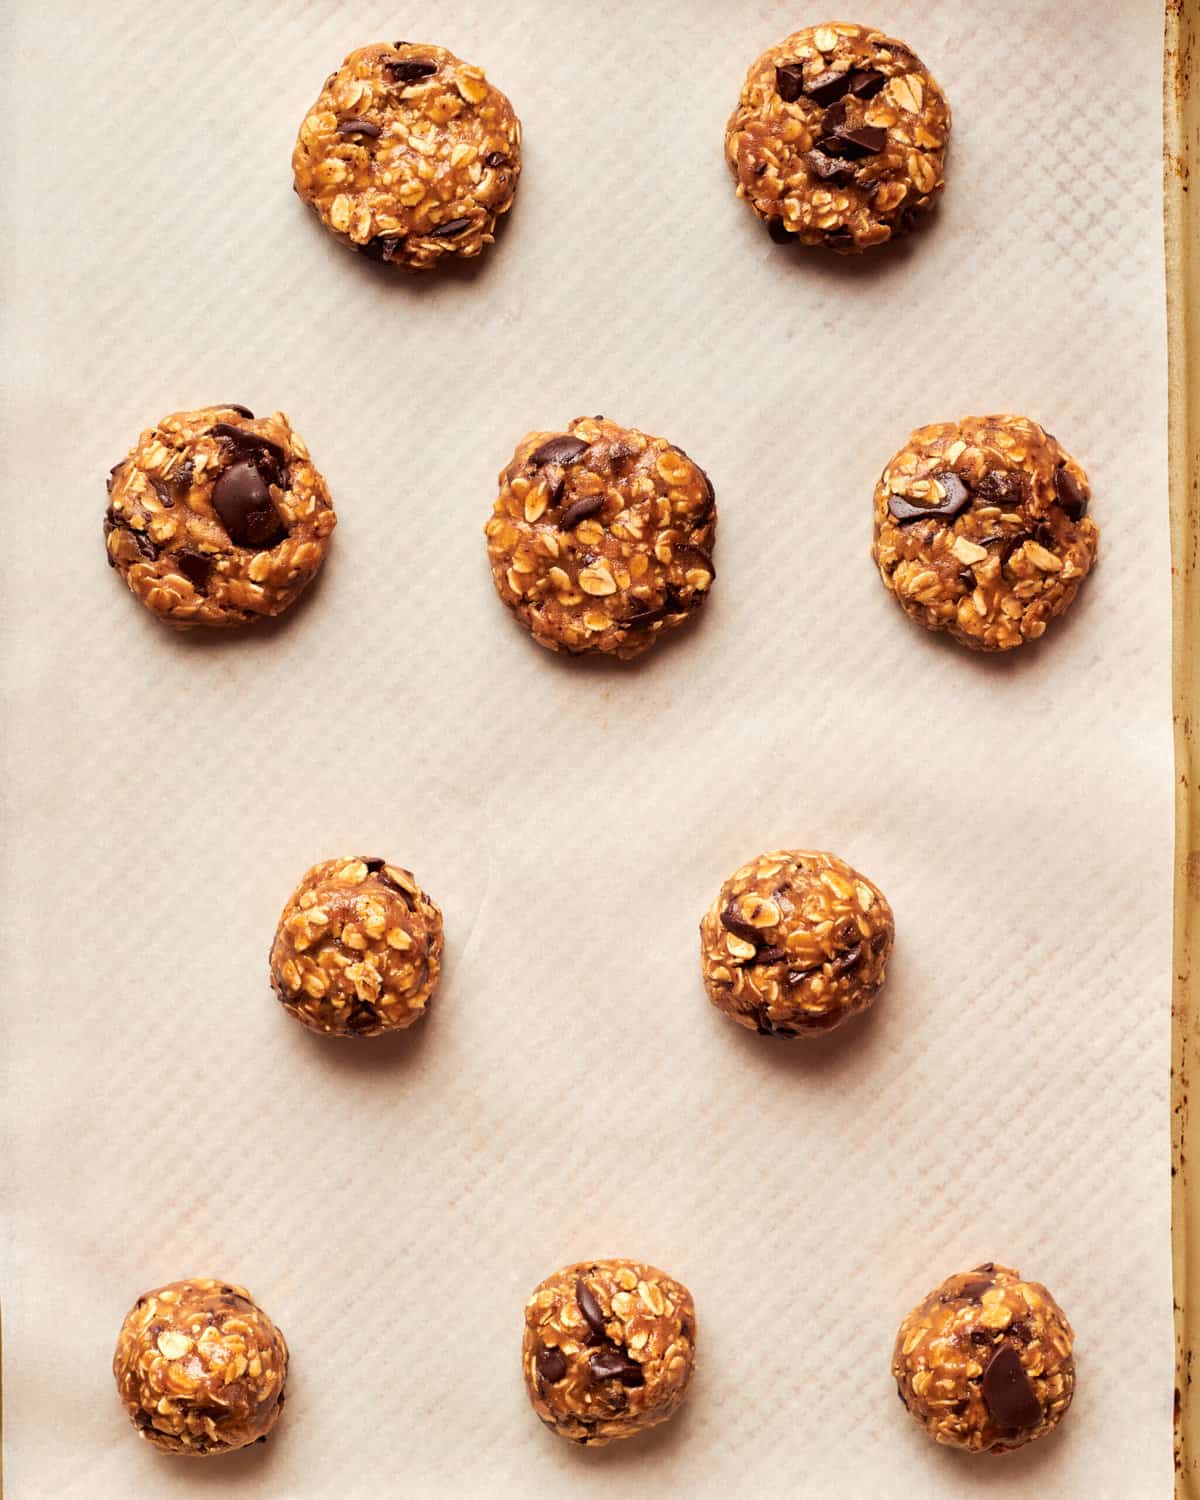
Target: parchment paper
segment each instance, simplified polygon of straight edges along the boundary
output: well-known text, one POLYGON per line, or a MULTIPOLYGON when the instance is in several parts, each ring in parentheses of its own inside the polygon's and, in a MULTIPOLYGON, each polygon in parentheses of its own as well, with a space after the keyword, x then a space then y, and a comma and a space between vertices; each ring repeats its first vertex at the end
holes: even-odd
POLYGON ((384 4, 21 0, 7 18, 4 376, 3 1272, 8 1497, 735 1495, 1167 1497, 1172 1477, 1167 1126, 1171 792, 1159 15, 1150 0, 874 0, 867 16, 911 42, 945 85, 956 112, 950 191, 933 228, 897 252, 851 263, 776 248, 733 196, 721 158, 722 127, 753 56, 818 13, 770 0, 525 0, 384 4), (720 502, 719 582, 700 626, 634 668, 556 660, 532 646, 493 597, 480 530, 516 439, 598 411, 679 442, 711 470, 720 502), (1090 469, 1103 563, 1070 616, 1012 661, 977 660, 908 624, 868 561, 871 485, 914 424, 999 408, 1039 417, 1090 469), (331 243, 290 192, 289 149, 322 78, 355 45, 399 36, 440 42, 487 67, 524 117, 528 166, 510 228, 479 272, 427 281, 386 275, 331 243), (287 622, 233 638, 176 638, 140 610, 103 563, 104 475, 142 428, 170 410, 227 400, 288 412, 329 480, 342 519, 326 575, 287 622), (871 1018, 821 1045, 770 1045, 727 1024, 703 998, 695 925, 722 878, 765 846, 835 848, 882 884, 898 913, 895 971, 871 1018), (974 1461, 933 1448, 897 1404, 888 1363, 897 1321, 944 1274, 991 1257, 1048 1282, 1078 1328, 1079 1398, 1061 1434, 1012 1459, 974 1461), (522 1301, 540 1277, 572 1258, 624 1254, 654 1261, 690 1284, 700 1310, 701 1368, 681 1418, 642 1441, 581 1453, 546 1434, 527 1408, 518 1363, 522 1301), (331 1045, 302 1033, 270 996, 265 957, 281 903, 310 862, 361 850, 413 867, 447 912, 448 969, 429 1024, 395 1042, 331 1045), (288 1409, 268 1446, 208 1465, 171 1462, 136 1441, 115 1398, 108 1362, 122 1314, 145 1287, 195 1273, 243 1280, 284 1328, 294 1350, 288 1409))

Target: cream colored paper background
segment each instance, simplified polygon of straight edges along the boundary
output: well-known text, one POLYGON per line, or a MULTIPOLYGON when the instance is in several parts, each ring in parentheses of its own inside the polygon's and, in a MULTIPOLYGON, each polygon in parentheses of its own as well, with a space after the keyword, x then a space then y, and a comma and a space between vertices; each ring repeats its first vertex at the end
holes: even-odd
POLYGON ((12 141, 5 196, 3 673, 5 694, 2 1254, 8 1499, 202 1495, 688 1495, 1160 1497, 1171 1489, 1167 1108, 1171 802, 1160 128, 1161 17, 1139 0, 876 3, 869 18, 910 40, 945 85, 957 112, 951 191, 932 231, 894 255, 848 265, 775 248, 730 194, 720 131, 751 57, 811 15, 774 3, 509 0, 509 5, 130 4, 57 2, 10 15, 4 81, 12 141), (711 470, 722 511, 718 586, 700 626, 634 668, 556 661, 528 643, 493 598, 480 534, 500 467, 523 431, 598 410, 679 441, 711 470), (1004 406, 1040 416, 1090 468, 1105 540, 1102 567, 1069 619, 1018 660, 977 661, 909 626, 882 591, 866 555, 873 477, 915 423, 1004 406), (329 479, 342 519, 327 575, 288 622, 239 639, 174 638, 138 610, 102 563, 103 476, 141 427, 166 411, 222 399, 287 410, 329 479), (439 41, 486 66, 525 119, 528 169, 510 229, 479 273, 417 283, 385 276, 327 241, 290 193, 290 140, 321 79, 353 45, 396 36, 439 41), (695 923, 722 877, 762 846, 833 846, 881 882, 898 912, 894 976, 876 1013, 840 1038, 789 1049, 739 1034, 706 1005, 697 973, 695 923), (887 1371, 896 1321, 943 1273, 990 1256, 1050 1282, 1079 1331, 1080 1397, 1061 1436, 1009 1460, 973 1462, 931 1448, 898 1407, 887 1371), (689 1282, 699 1304, 702 1366, 682 1417, 639 1443, 580 1453, 546 1435, 526 1408, 516 1360, 523 1296, 559 1262, 605 1253, 648 1257, 689 1282), (331 1046, 289 1024, 269 997, 264 960, 279 905, 310 861, 358 849, 409 862, 446 910, 450 961, 429 1025, 396 1043, 331 1046), (289 1409, 268 1447, 209 1465, 172 1464, 136 1443, 116 1404, 107 1362, 126 1305, 156 1281, 206 1272, 246 1281, 293 1344, 289 1409))

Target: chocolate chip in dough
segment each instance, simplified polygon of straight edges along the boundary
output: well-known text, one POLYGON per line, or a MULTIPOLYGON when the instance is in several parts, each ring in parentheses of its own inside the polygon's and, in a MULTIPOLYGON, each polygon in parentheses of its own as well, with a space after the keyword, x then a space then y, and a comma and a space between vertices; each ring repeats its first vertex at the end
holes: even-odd
POLYGON ((384 61, 384 70, 390 75, 392 82, 406 84, 434 75, 438 70, 437 64, 431 60, 409 59, 384 61))
POLYGON ((1036 1425, 1042 1418, 1042 1408, 1019 1356, 1011 1345, 1004 1345, 996 1351, 984 1372, 982 1384, 983 1399, 991 1417, 1001 1428, 1018 1430, 1036 1425))
POLYGON ((263 477, 253 462, 243 460, 234 463, 224 470, 215 483, 212 494, 213 507, 232 542, 237 546, 261 550, 275 545, 286 533, 263 477))
POLYGON ((558 530, 563 531, 571 531, 583 521, 599 513, 603 508, 605 497, 601 494, 582 498, 568 507, 560 519, 558 530))
POLYGON ((600 1381, 616 1378, 626 1387, 639 1387, 644 1385, 644 1373, 640 1365, 623 1352, 615 1348, 605 1348, 594 1353, 589 1360, 589 1370, 594 1380, 600 1381))
POLYGON ((358 117, 353 117, 339 122, 336 127, 336 134, 347 136, 355 134, 370 138, 378 138, 381 133, 381 128, 372 122, 358 117))
POLYGON ((175 560, 178 570, 190 582, 197 593, 205 593, 210 579, 213 567, 213 558, 188 547, 178 553, 175 560))
POLYGON ((843 98, 850 88, 850 74, 829 69, 810 82, 804 89, 805 95, 819 105, 827 107, 843 98))
POLYGON ((567 1361, 560 1348, 551 1346, 540 1351, 536 1358, 536 1367, 539 1375, 547 1384, 556 1384, 565 1377, 567 1369, 567 1361))
POLYGON ((576 436, 564 435, 549 439, 531 454, 528 461, 534 468, 552 464, 567 466, 577 461, 589 448, 590 444, 576 436))
POLYGON ((593 1333, 603 1340, 607 1339, 604 1315, 596 1298, 581 1276, 576 1282, 576 1299, 581 1312, 586 1322, 593 1333))
POLYGON ((720 913, 720 920, 723 927, 736 936, 752 944, 757 948, 760 942, 760 935, 759 930, 739 916, 731 905, 727 905, 720 913))
POLYGON ((852 160, 857 160, 881 153, 887 144, 887 131, 882 127, 864 125, 856 127, 840 127, 817 141, 816 148, 831 156, 852 160))
POLYGON ((796 102, 804 91, 802 64, 797 63, 780 65, 776 69, 776 90, 782 100, 789 103, 796 102))
POLYGON ((438 238, 456 238, 460 236, 470 228, 472 222, 470 218, 461 217, 449 221, 430 230, 430 236, 438 238))
POLYGON ((805 154, 802 159, 814 176, 823 181, 830 181, 844 185, 852 181, 854 176, 854 166, 847 161, 827 155, 824 151, 815 148, 805 154))
POLYGON ((1055 471, 1055 489, 1059 504, 1073 521, 1080 521, 1088 510, 1088 496, 1083 487, 1070 470, 1063 464, 1055 471))

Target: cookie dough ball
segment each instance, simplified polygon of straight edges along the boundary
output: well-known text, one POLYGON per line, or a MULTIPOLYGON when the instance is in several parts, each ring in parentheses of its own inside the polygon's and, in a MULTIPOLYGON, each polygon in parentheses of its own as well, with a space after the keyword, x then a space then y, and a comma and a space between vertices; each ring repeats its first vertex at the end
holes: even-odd
POLYGON ((762 55, 751 68, 726 132, 726 156, 738 190, 776 239, 856 254, 907 230, 944 188, 944 160, 951 127, 950 107, 933 77, 910 49, 873 28, 838 23, 800 30, 762 55))
POLYGON ((284 612, 315 577, 326 557, 336 520, 329 493, 304 444, 281 412, 259 420, 245 407, 229 404, 170 415, 140 435, 136 446, 110 473, 104 532, 107 556, 138 600, 156 616, 176 626, 233 627, 284 612))
POLYGON ((500 597, 542 647, 574 653, 605 653, 631 659, 648 649, 663 633, 679 626, 704 603, 715 577, 712 552, 717 522, 714 490, 705 472, 681 450, 664 440, 598 417, 576 419, 565 433, 535 432, 523 439, 500 479, 500 493, 485 531, 494 581, 500 597))
POLYGON ((700 923, 702 972, 706 989, 714 1005, 738 1024, 766 1035, 785 1038, 806 1037, 830 1031, 870 1006, 884 982, 894 939, 894 921, 890 906, 878 887, 835 855, 821 852, 783 850, 766 853, 740 868, 728 879, 700 923))
POLYGON ((292 159, 295 190, 339 239, 374 259, 410 270, 428 270, 448 258, 473 258, 494 240, 497 220, 511 208, 521 172, 521 126, 506 96, 487 81, 482 69, 465 63, 442 47, 402 42, 368 46, 351 53, 329 79, 301 126, 292 159))
POLYGON ((541 1282, 526 1303, 522 1367, 530 1400, 540 1420, 559 1435, 579 1444, 596 1446, 636 1434, 668 1419, 680 1407, 693 1373, 697 1326, 692 1298, 685 1286, 653 1267, 633 1260, 614 1259, 569 1265, 541 1282))
POLYGON ((202 1457, 231 1451, 264 1439, 274 1426, 283 1407, 289 1353, 282 1333, 241 1286, 203 1278, 174 1282, 140 1296, 123 1322, 112 1363, 121 1400, 142 1437, 164 1452, 202 1457))
POLYGON ((408 870, 366 856, 327 861, 309 869, 283 910, 270 955, 271 982, 284 1008, 304 1025, 323 1034, 362 1037, 405 1029, 421 1019, 438 984, 443 943, 442 913, 408 870))
POLYGON ((893 1358, 893 1372, 903 1404, 936 1442, 974 1452, 1012 1450, 1046 1434, 1058 1425, 1071 1403, 1075 1382, 1072 1328, 1045 1286, 1022 1280, 1018 1271, 990 1262, 949 1277, 905 1318, 898 1332, 893 1358))
POLYGON ((1100 533, 1087 514, 1091 491, 1084 471, 1039 424, 1021 416, 997 415, 920 427, 886 467, 875 490, 873 554, 884 582, 906 613, 930 630, 944 631, 973 650, 1008 651, 1043 635, 1049 622, 1067 610, 1096 560, 1100 533))

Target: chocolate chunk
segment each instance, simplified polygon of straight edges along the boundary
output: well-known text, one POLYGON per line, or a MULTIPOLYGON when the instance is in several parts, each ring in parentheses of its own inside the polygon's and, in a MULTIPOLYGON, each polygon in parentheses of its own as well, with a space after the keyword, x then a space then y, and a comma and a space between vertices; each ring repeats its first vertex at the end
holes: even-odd
POLYGON ((551 1346, 541 1350, 536 1357, 536 1370, 541 1379, 549 1384, 556 1384, 565 1377, 567 1369, 567 1361, 560 1348, 551 1346))
POLYGON ((817 149, 831 156, 854 160, 878 154, 883 151, 887 143, 887 131, 882 127, 864 125, 856 127, 841 126, 816 142, 817 149))
POLYGON ((1021 1343, 1028 1344, 1032 1339, 1032 1332, 1028 1324, 1015 1320, 1007 1329, 1007 1333, 1021 1343))
POLYGON ((581 1312, 591 1331, 602 1340, 607 1339, 604 1315, 596 1298, 581 1276, 576 1282, 576 1299, 581 1312))
POLYGON ((779 947, 766 947, 759 950, 753 962, 755 966, 768 965, 781 962, 787 958, 786 950, 779 947))
POLYGON ((994 1284, 991 1279, 981 1279, 968 1282, 951 1295, 951 1300, 960 1299, 978 1304, 983 1293, 993 1288, 994 1284))
POLYGON ((282 485, 287 459, 283 448, 272 440, 227 423, 216 423, 211 430, 212 435, 222 441, 236 454, 254 464, 266 481, 282 485))
POLYGON ((795 232, 787 228, 784 219, 777 217, 773 217, 767 220, 768 233, 773 242, 777 244, 792 244, 797 237, 795 232))
POLYGON ((225 410, 231 410, 246 419, 250 420, 254 420, 254 413, 248 408, 238 403, 223 403, 216 409, 225 410))
POLYGON ((993 1336, 988 1330, 976 1329, 969 1330, 969 1338, 971 1343, 977 1345, 989 1344, 993 1342, 993 1336))
POLYGON ((571 504, 564 512, 559 522, 558 530, 563 531, 572 530, 583 521, 599 513, 603 508, 605 497, 602 493, 582 498, 571 504))
POLYGON ((951 519, 955 517, 971 503, 973 497, 959 476, 952 471, 944 471, 930 476, 942 485, 947 497, 937 505, 917 506, 897 495, 889 496, 889 513, 900 524, 930 516, 951 519))
POLYGON ((190 548, 185 548, 176 555, 175 562, 178 570, 193 586, 197 593, 205 593, 213 568, 213 558, 190 548))
POLYGON ((494 151, 487 154, 484 159, 485 165, 491 168, 495 169, 503 167, 507 167, 511 164, 508 156, 498 151, 494 151))
POLYGON ((789 987, 797 986, 810 976, 820 972, 823 966, 818 964, 804 968, 795 968, 789 969, 786 978, 786 982, 789 987))
POLYGON ((446 238, 457 238, 470 228, 472 222, 470 218, 456 218, 428 231, 431 237, 446 238))
POLYGON ((850 73, 830 70, 820 75, 806 86, 804 91, 807 96, 819 105, 827 107, 843 98, 850 88, 850 73))
POLYGON ((547 476, 547 488, 549 504, 555 505, 560 502, 565 485, 565 473, 561 467, 553 466, 547 476))
POLYGON ((779 65, 776 69, 776 90, 780 98, 785 102, 796 102, 805 91, 801 62, 779 65))
POLYGON ((145 558, 152 561, 158 558, 159 550, 156 544, 144 533, 130 528, 130 533, 133 537, 139 553, 145 558))
POLYGON ((842 954, 833 960, 831 967, 833 976, 837 977, 851 972, 861 964, 863 957, 863 945, 860 943, 848 952, 842 954))
POLYGON ((123 459, 111 468, 106 484, 106 491, 111 494, 116 478, 121 471, 125 468, 127 461, 123 459))
POLYGON ((615 1348, 605 1348, 594 1353, 589 1360, 589 1371, 593 1379, 599 1381, 617 1378, 625 1387, 641 1387, 644 1383, 644 1373, 641 1366, 622 1351, 615 1348))
POLYGON ((261 550, 275 545, 286 533, 263 477, 254 463, 249 461, 237 461, 226 469, 218 478, 212 492, 212 505, 231 540, 237 546, 261 550))
POLYGON ((848 110, 846 99, 842 98, 827 109, 823 117, 822 128, 827 134, 838 130, 846 125, 848 110))
POLYGON ((1088 510, 1088 495, 1082 484, 1064 464, 1055 471, 1055 491, 1059 503, 1073 521, 1080 521, 1088 510))
POLYGON ((852 181, 854 176, 854 167, 850 162, 828 155, 822 150, 814 149, 804 154, 802 159, 812 174, 820 180, 833 182, 844 185, 852 181))
POLYGON ((752 944, 757 948, 762 940, 759 930, 739 916, 731 902, 722 911, 720 915, 720 922, 725 929, 740 938, 752 944))
POLYGON ((160 479, 155 476, 148 476, 150 485, 164 508, 173 508, 175 499, 167 485, 160 479))
POLYGON ((376 873, 382 870, 386 862, 385 860, 376 858, 368 858, 364 860, 368 873, 376 873))
POLYGON ((885 87, 887 80, 885 75, 874 69, 854 70, 849 76, 849 87, 848 92, 856 98, 868 100, 876 96, 885 87))
POLYGON ((363 245, 356 245, 357 249, 369 259, 386 263, 393 261, 406 241, 404 236, 385 236, 374 237, 363 245))
POLYGON ((384 69, 390 76, 393 83, 408 84, 433 75, 438 71, 438 66, 434 61, 414 59, 384 61, 384 69))
POLYGON ((356 134, 371 138, 376 138, 380 136, 381 130, 379 126, 363 118, 353 117, 339 122, 336 127, 336 134, 347 136, 356 134))
POLYGON ((1023 503, 1027 496, 1028 482, 1023 474, 1000 470, 990 470, 984 475, 976 489, 977 496, 981 503, 997 506, 1006 511, 1014 510, 1023 503))
POLYGON ((1007 1429, 1024 1429, 1036 1425, 1042 1418, 1042 1407, 1016 1350, 1010 1345, 1003 1345, 994 1354, 983 1375, 982 1388, 983 1399, 989 1413, 998 1426, 1007 1429))
POLYGON ((567 466, 577 461, 588 449, 590 444, 576 436, 564 435, 549 439, 531 454, 528 461, 534 468, 550 464, 567 466))
POLYGON ((995 1263, 990 1261, 972 1268, 974 1271, 984 1273, 989 1275, 994 1274, 995 1268, 995 1263))

